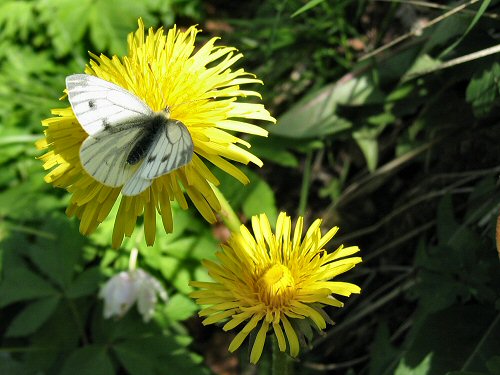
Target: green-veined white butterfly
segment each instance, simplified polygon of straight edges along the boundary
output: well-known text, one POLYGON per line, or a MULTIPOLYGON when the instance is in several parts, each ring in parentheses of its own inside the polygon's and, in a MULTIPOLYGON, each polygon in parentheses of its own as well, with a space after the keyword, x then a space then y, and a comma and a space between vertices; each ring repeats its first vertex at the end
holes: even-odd
POLYGON ((133 196, 142 192, 152 184, 153 179, 186 165, 192 160, 194 146, 190 133, 182 122, 170 118, 168 106, 164 111, 155 112, 139 98, 125 89, 108 81, 87 74, 74 74, 66 78, 68 98, 75 115, 82 127, 89 134, 80 147, 80 160, 84 169, 95 179, 106 186, 115 187, 123 186, 122 195, 133 196))

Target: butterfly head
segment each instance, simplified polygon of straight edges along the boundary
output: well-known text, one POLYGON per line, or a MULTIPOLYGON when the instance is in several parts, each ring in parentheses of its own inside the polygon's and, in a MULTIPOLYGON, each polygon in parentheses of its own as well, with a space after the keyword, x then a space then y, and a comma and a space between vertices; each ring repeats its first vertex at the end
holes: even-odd
POLYGON ((166 120, 169 120, 171 115, 170 107, 166 106, 164 110, 159 112, 159 114, 163 116, 166 120))

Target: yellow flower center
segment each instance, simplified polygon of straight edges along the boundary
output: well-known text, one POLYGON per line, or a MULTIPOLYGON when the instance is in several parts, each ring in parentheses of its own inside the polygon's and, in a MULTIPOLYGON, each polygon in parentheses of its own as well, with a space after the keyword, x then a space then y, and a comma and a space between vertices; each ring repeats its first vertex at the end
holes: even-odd
POLYGON ((278 308, 288 304, 295 291, 295 281, 288 267, 281 264, 275 264, 268 269, 259 279, 257 282, 258 291, 261 301, 265 303, 269 307, 274 308, 278 308))

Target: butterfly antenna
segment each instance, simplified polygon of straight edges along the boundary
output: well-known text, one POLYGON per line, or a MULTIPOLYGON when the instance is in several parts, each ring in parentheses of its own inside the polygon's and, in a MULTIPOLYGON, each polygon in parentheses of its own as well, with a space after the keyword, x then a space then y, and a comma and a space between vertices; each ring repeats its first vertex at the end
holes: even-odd
POLYGON ((159 82, 156 76, 154 71, 153 70, 150 62, 149 61, 147 65, 155 82, 155 86, 158 87, 159 87, 159 82))

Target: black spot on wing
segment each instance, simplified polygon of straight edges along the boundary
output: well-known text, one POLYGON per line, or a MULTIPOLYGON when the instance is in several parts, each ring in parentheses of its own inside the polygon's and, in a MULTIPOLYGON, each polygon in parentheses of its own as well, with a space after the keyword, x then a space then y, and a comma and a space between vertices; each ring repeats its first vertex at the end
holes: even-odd
POLYGON ((93 100, 89 100, 88 103, 89 108, 94 108, 95 106, 95 102, 93 100))

